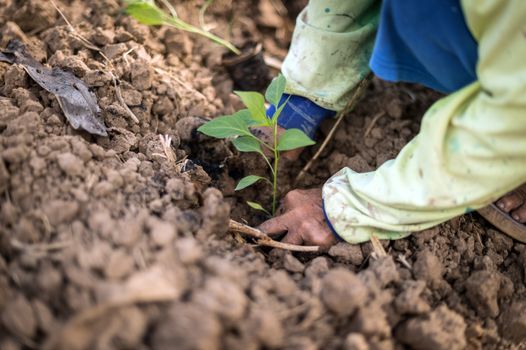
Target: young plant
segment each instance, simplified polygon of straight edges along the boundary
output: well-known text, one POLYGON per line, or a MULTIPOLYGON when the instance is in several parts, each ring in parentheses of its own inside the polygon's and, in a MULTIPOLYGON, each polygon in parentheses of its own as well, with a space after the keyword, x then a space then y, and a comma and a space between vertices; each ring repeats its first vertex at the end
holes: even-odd
POLYGON ((201 126, 198 131, 209 136, 222 139, 228 138, 240 152, 255 152, 264 158, 270 170, 271 178, 266 178, 254 175, 247 176, 240 180, 235 190, 241 190, 250 186, 261 180, 269 183, 272 187, 272 207, 270 212, 259 203, 248 201, 247 204, 252 208, 263 211, 270 215, 274 215, 276 210, 278 186, 278 171, 281 152, 309 146, 315 143, 302 131, 298 129, 288 129, 278 137, 278 123, 279 117, 286 103, 279 104, 285 89, 286 79, 280 75, 272 81, 264 96, 257 92, 247 92, 239 91, 235 92, 241 99, 247 108, 230 115, 218 117, 201 126), (268 127, 272 133, 272 143, 268 143, 254 135, 249 129, 256 127, 268 127), (266 116, 265 99, 277 108, 271 117, 266 116), (272 153, 270 157, 265 153, 272 153), (269 152, 264 152, 265 148, 269 152))
POLYGON ((177 14, 174 7, 170 4, 169 0, 162 0, 163 4, 170 10, 170 15, 165 12, 155 4, 154 0, 123 0, 127 5, 125 12, 141 23, 147 25, 167 25, 182 30, 203 36, 227 48, 236 54, 240 54, 240 51, 231 43, 205 30, 201 29, 183 21, 177 14))

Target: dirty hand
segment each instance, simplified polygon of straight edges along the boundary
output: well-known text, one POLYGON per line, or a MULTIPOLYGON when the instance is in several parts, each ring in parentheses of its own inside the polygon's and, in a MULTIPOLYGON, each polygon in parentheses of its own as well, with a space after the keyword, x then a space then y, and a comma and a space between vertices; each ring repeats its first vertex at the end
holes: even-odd
MULTIPOLYGON (((263 126, 261 127, 253 128, 252 133, 257 137, 261 139, 266 143, 274 147, 273 133, 271 127, 263 126)), ((292 161, 297 160, 304 148, 300 148, 292 150, 281 152, 281 158, 292 161)), ((267 148, 263 146, 263 151, 267 157, 273 157, 272 151, 267 148)), ((286 129, 282 128, 283 127, 278 126, 278 141, 280 136, 284 133, 286 129)))
POLYGON ((337 243, 337 239, 326 223, 322 207, 322 198, 321 189, 310 189, 308 190, 294 190, 289 192, 285 197, 282 206, 278 212, 280 215, 268 220, 259 226, 259 229, 271 236, 287 233, 282 241, 286 243, 301 245, 317 245, 324 249, 328 249, 331 246, 337 243))

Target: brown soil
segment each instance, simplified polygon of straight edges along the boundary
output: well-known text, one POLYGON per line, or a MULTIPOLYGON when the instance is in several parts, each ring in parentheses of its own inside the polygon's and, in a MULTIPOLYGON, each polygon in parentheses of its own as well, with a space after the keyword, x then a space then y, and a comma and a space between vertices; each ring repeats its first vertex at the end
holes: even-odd
MULTIPOLYGON (((70 128, 55 98, 32 82, 20 66, 0 63, 0 349, 448 349, 516 349, 526 345, 526 247, 495 230, 475 214, 466 215, 402 240, 383 243, 389 255, 375 260, 370 244, 334 246, 327 254, 310 255, 258 248, 226 233, 229 216, 255 224, 264 219, 248 211, 242 200, 249 198, 268 203, 268 190, 261 186, 234 195, 234 182, 249 172, 265 171, 257 157, 237 154, 230 144, 206 138, 194 131, 204 120, 240 108, 232 93, 233 82, 219 62, 224 50, 202 39, 169 29, 143 27, 121 13, 117 0, 82 1, 72 0, 55 1, 79 33, 96 45, 111 59, 126 104, 141 122, 136 124, 117 99, 108 66, 99 54, 76 40, 48 0, 0 0, 0 46, 15 38, 22 40, 36 60, 74 72, 96 95, 110 136, 103 139, 70 128), (159 135, 172 137, 166 152, 159 135)), ((373 82, 358 108, 350 114, 319 161, 300 186, 320 186, 329 175, 345 165, 359 171, 369 171, 395 155, 418 131, 419 117, 438 96, 420 87, 373 82), (384 113, 367 135, 363 135, 377 113, 384 113)), ((248 41, 261 41, 269 54, 283 59, 293 24, 287 15, 277 16, 271 1, 216 1, 205 17, 217 33, 225 34, 231 23, 233 40, 239 47, 248 41)), ((293 178, 313 153, 313 148, 303 153, 300 161, 283 165, 283 192, 291 188, 293 178)), ((176 1, 178 12, 183 18, 196 18, 202 2, 176 1)), ((324 137, 332 124, 329 120, 318 135, 324 137)))

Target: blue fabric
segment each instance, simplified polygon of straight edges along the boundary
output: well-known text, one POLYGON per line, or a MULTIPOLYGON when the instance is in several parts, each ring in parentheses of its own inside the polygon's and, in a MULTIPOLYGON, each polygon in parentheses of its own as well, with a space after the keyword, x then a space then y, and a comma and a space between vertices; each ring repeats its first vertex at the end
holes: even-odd
POLYGON ((467 27, 459 0, 406 0, 402 1, 384 0, 382 5, 381 16, 376 40, 370 64, 371 68, 376 75, 385 80, 415 82, 446 93, 460 89, 476 80, 477 44, 467 27))
POLYGON ((344 241, 338 234, 335 230, 330 221, 326 213, 324 202, 322 200, 322 208, 325 220, 326 223, 329 228, 334 236, 336 237, 338 241, 344 241))
MULTIPOLYGON (((278 125, 286 129, 296 128, 301 130, 311 138, 313 138, 319 125, 325 118, 334 116, 335 112, 319 106, 305 97, 298 96, 294 95, 284 94, 283 95, 279 103, 279 107, 288 99, 287 103, 283 109, 278 119, 278 125)), ((266 110, 267 117, 271 118, 276 109, 274 105, 272 105, 266 110)))

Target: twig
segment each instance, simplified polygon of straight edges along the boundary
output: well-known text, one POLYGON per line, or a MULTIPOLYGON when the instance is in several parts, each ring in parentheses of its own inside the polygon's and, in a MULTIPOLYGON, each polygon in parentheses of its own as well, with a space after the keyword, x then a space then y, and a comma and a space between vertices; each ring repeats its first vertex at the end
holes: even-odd
POLYGON ((380 112, 374 116, 372 120, 364 133, 364 134, 363 138, 365 139, 369 134, 372 130, 379 119, 385 115, 385 111, 382 111, 380 112))
POLYGON ((371 235, 371 241, 374 253, 376 256, 376 258, 382 257, 387 255, 387 254, 384 248, 380 242, 380 241, 375 235, 371 235))
POLYGON ((173 5, 167 0, 161 0, 162 3, 167 7, 170 12, 172 16, 173 17, 177 18, 178 16, 177 12, 173 5))
POLYGON ((264 53, 263 56, 264 61, 266 65, 270 67, 279 71, 281 71, 282 66, 283 62, 279 59, 264 53))
POLYGON ((138 124, 139 120, 130 108, 128 107, 123 98, 121 92, 119 85, 117 82, 117 78, 115 76, 112 72, 110 72, 115 90, 116 94, 116 96, 119 102, 126 111, 129 116, 134 122, 138 124))
POLYGON ((397 258, 398 261, 408 269, 411 269, 411 265, 407 260, 404 255, 400 254, 399 254, 397 258))
POLYGON ((201 29, 208 31, 212 28, 209 27, 207 28, 205 21, 205 15, 206 11, 211 4, 212 4, 214 0, 206 0, 202 7, 200 8, 199 13, 199 21, 201 29))
POLYGON ((233 220, 230 220, 229 225, 229 231, 239 233, 255 238, 257 244, 270 247, 293 251, 304 252, 320 252, 320 246, 303 246, 285 243, 276 241, 270 238, 268 235, 261 231, 252 227, 243 224, 233 220))
POLYGON ((271 4, 281 17, 288 15, 288 11, 287 9, 284 5, 282 1, 283 0, 270 0, 270 2, 271 4))
POLYGON ((32 244, 27 244, 20 241, 16 239, 12 239, 10 242, 12 247, 19 250, 24 251, 38 251, 43 252, 41 251, 60 250, 66 248, 73 243, 70 241, 61 241, 48 243, 32 244))
POLYGON ((176 156, 174 152, 171 148, 171 144, 172 138, 168 135, 159 135, 160 140, 166 157, 171 164, 175 165, 176 163, 176 156))
POLYGON ((296 178, 294 182, 296 184, 301 180, 306 173, 312 166, 319 157, 328 144, 331 140, 335 132, 342 121, 345 115, 354 108, 357 102, 364 92, 369 83, 372 79, 372 74, 369 74, 359 83, 351 99, 346 108, 339 112, 339 115, 337 119, 326 138, 312 158, 299 173, 296 178))
POLYGON ((178 84, 185 89, 190 92, 200 97, 206 101, 207 101, 207 97, 197 90, 193 89, 189 87, 183 82, 177 78, 172 74, 171 74, 165 70, 161 69, 161 68, 156 66, 154 69, 156 72, 160 74, 164 82, 168 82, 163 78, 167 78, 178 84))

